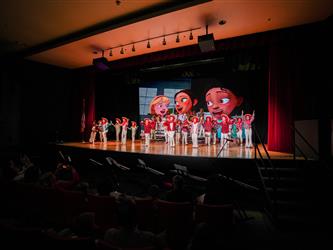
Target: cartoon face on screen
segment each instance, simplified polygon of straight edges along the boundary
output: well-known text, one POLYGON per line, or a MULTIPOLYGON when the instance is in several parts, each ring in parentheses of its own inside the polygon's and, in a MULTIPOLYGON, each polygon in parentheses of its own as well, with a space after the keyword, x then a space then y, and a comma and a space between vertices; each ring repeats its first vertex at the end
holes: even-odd
POLYGON ((194 98, 191 96, 191 92, 188 90, 182 90, 175 94, 175 102, 176 110, 178 114, 186 114, 192 111, 192 107, 196 105, 198 101, 194 98))
POLYGON ((163 117, 167 114, 168 110, 168 105, 169 107, 170 102, 169 98, 165 96, 160 95, 155 97, 154 97, 150 104, 150 114, 153 115, 157 115, 163 117))
POLYGON ((243 100, 243 98, 235 95, 231 90, 224 88, 218 87, 214 87, 209 90, 206 94, 206 102, 208 110, 215 119, 221 120, 222 114, 225 114, 230 115, 231 112, 237 107, 242 104, 243 100))

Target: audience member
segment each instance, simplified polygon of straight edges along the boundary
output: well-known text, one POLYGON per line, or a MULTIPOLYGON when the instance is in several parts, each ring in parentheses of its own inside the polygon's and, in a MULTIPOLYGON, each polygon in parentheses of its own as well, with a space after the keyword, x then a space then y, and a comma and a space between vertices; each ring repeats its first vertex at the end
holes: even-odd
POLYGON ((97 235, 98 228, 96 224, 95 223, 95 214, 90 212, 84 212, 74 218, 72 227, 63 229, 58 232, 53 229, 50 229, 47 231, 49 235, 53 236, 52 235, 60 237, 71 238, 86 238, 90 237, 91 238, 95 238, 97 235))
POLYGON ((173 183, 173 187, 172 190, 168 191, 165 196, 165 200, 167 201, 176 202, 192 202, 192 194, 184 189, 184 181, 183 177, 179 175, 175 175, 172 179, 173 183))
POLYGON ((202 195, 197 198, 197 202, 200 203, 214 205, 218 205, 229 204, 233 203, 233 199, 234 200, 232 196, 233 192, 232 190, 232 186, 228 180, 224 177, 220 175, 213 175, 208 178, 207 182, 207 186, 205 194, 202 195))
POLYGON ((153 233, 146 231, 142 231, 137 228, 136 207, 135 201, 131 198, 125 195, 119 195, 118 200, 117 198, 116 216, 118 223, 118 228, 112 228, 107 230, 104 237, 104 240, 115 246, 120 247, 139 247, 156 246, 158 245, 157 238, 153 233))

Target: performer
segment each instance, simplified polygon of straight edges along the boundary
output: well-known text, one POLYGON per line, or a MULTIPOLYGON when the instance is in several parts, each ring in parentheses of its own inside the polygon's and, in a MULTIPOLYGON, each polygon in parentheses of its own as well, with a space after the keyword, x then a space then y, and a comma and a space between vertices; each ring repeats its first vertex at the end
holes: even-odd
POLYGON ((135 121, 131 121, 131 126, 130 131, 131 129, 132 143, 136 142, 135 141, 135 137, 136 133, 138 126, 137 128, 137 123, 135 121))
POLYGON ((204 116, 200 116, 199 119, 199 132, 198 137, 204 137, 205 133, 204 134, 205 129, 204 131, 204 125, 205 119, 204 121, 204 116))
POLYGON ((204 122, 205 138, 205 145, 206 143, 209 147, 210 146, 211 136, 213 126, 212 119, 210 116, 207 116, 205 122, 204 122))
POLYGON ((243 114, 242 112, 242 116, 237 118, 236 121, 235 126, 236 124, 237 134, 237 138, 239 142, 239 145, 242 145, 243 139, 242 134, 243 122, 242 118, 243 114))
POLYGON ((121 144, 126 144, 127 136, 128 120, 128 118, 124 117, 122 117, 122 123, 120 124, 122 128, 121 139, 121 144))
POLYGON ((165 139, 165 143, 167 144, 169 143, 168 128, 168 121, 163 118, 165 120, 162 120, 163 129, 162 127, 164 137, 165 139))
POLYGON ((156 120, 156 116, 154 115, 151 120, 150 122, 151 124, 151 133, 150 138, 155 140, 156 138, 156 127, 157 125, 156 120))
POLYGON ((250 148, 253 146, 252 141, 252 123, 254 119, 255 115, 255 111, 253 111, 253 114, 245 114, 244 116, 242 111, 243 123, 245 130, 245 138, 246 144, 245 142, 245 147, 250 148))
POLYGON ((177 120, 176 123, 176 144, 180 144, 181 132, 181 127, 182 123, 181 120, 177 120))
POLYGON ((102 116, 100 129, 101 131, 102 139, 103 143, 107 143, 107 138, 108 128, 109 126, 108 119, 103 117, 102 116))
POLYGON ((212 124, 213 124, 212 128, 212 132, 210 133, 212 133, 212 137, 213 145, 217 144, 216 143, 217 131, 217 127, 218 125, 216 119, 212 119, 212 124))
POLYGON ((119 137, 121 129, 121 120, 118 118, 116 118, 116 122, 115 124, 111 124, 114 126, 116 134, 116 141, 119 141, 119 137))
POLYGON ((221 117, 222 118, 220 123, 219 124, 221 127, 221 133, 222 131, 220 142, 220 146, 223 147, 221 146, 225 145, 225 149, 229 147, 229 142, 227 141, 229 133, 229 119, 228 115, 224 114, 222 114, 221 117), (227 144, 224 144, 225 143, 227 144))
POLYGON ((145 146, 149 146, 150 142, 151 126, 151 120, 149 118, 145 118, 143 122, 144 130, 145 142, 145 146))
POLYGON ((93 121, 91 130, 89 142, 93 144, 95 143, 96 134, 98 129, 97 130, 97 126, 96 121, 93 121))
POLYGON ((102 142, 103 142, 103 138, 102 125, 102 120, 99 120, 97 126, 97 130, 99 134, 99 141, 102 142))
POLYGON ((185 120, 184 121, 181 126, 182 136, 182 144, 188 145, 186 144, 188 144, 187 137, 188 137, 189 125, 190 125, 187 119, 185 120))
POLYGON ((170 146, 173 147, 175 146, 175 133, 176 127, 175 116, 173 115, 168 115, 167 117, 166 128, 168 129, 166 129, 168 137, 168 141, 170 146))
POLYGON ((191 132, 193 148, 198 148, 198 140, 199 124, 199 118, 196 116, 195 115, 192 119, 194 120, 191 123, 191 132))

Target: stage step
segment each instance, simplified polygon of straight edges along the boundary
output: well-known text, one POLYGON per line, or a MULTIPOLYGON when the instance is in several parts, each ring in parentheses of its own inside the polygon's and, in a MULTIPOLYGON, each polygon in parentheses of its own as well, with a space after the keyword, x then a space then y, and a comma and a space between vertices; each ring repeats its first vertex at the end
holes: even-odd
POLYGON ((263 176, 263 177, 270 176, 274 176, 274 169, 276 174, 276 175, 280 177, 293 177, 297 178, 301 173, 300 169, 293 167, 284 167, 286 168, 277 167, 273 168, 269 167, 267 168, 261 167, 258 169, 260 169, 263 176))
MULTIPOLYGON (((297 187, 304 186, 306 181, 301 178, 291 177, 279 177, 277 181, 277 185, 280 187, 297 187)), ((267 187, 271 187, 274 181, 272 178, 267 177, 263 177, 264 180, 267 187)))
POLYGON ((306 196, 306 194, 303 188, 280 188, 282 187, 276 188, 276 194, 272 187, 267 187, 267 190, 270 194, 272 199, 277 198, 275 199, 282 200, 300 200, 305 198, 306 196))

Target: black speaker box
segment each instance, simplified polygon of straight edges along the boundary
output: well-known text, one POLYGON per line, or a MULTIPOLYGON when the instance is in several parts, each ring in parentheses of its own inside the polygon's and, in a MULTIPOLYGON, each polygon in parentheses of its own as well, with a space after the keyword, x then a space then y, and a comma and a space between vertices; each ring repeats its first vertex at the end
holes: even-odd
POLYGON ((108 62, 106 58, 104 57, 99 57, 101 58, 97 58, 93 59, 93 65, 99 70, 104 71, 109 69, 108 62))
POLYGON ((214 37, 212 33, 211 34, 201 35, 203 36, 198 36, 198 42, 201 52, 204 52, 215 51, 214 37))

